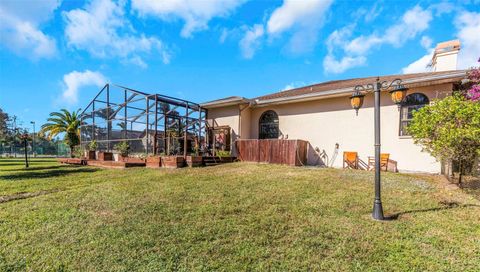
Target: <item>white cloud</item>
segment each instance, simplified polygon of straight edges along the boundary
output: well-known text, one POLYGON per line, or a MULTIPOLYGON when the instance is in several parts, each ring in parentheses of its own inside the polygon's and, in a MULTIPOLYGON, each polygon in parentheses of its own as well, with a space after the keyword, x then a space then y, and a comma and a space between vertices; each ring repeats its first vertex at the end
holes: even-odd
POLYGON ((145 0, 132 0, 132 9, 136 10, 139 14, 144 16, 149 15, 157 17, 165 21, 171 21, 177 19, 182 19, 185 23, 180 34, 184 37, 191 37, 194 32, 208 29, 208 24, 211 19, 215 17, 226 17, 238 7, 243 4, 246 0, 209 0, 205 1, 191 0, 165 0, 161 1, 145 0))
POLYGON ((306 83, 301 81, 297 81, 299 82, 293 82, 286 85, 281 91, 289 90, 302 87, 306 85, 306 83))
POLYGON ((31 59, 51 58, 55 56, 57 52, 55 39, 47 35, 40 30, 41 24, 50 19, 57 8, 60 4, 60 0, 54 0, 36 1, 30 2, 26 5, 20 1, 10 1, 0 1, 0 45, 20 55, 25 56, 31 59))
POLYGON ((432 13, 430 9, 422 9, 419 5, 415 7, 405 12, 400 21, 386 29, 383 34, 374 33, 366 36, 364 35, 349 40, 355 25, 353 24, 342 29, 334 31, 327 40, 327 45, 329 49, 328 53, 324 60, 324 70, 328 73, 341 73, 349 69, 366 64, 366 56, 374 49, 386 44, 396 47, 400 47, 406 42, 414 38, 420 33, 426 30, 429 26, 432 19, 432 13), (335 51, 341 51, 342 56, 339 61, 335 56, 335 51))
POLYGON ((434 51, 432 47, 433 42, 431 38, 427 36, 423 36, 420 40, 420 45, 427 50, 424 56, 421 57, 415 61, 406 66, 407 67, 402 68, 402 73, 404 74, 415 73, 427 72, 431 70, 430 66, 434 51))
POLYGON ((94 0, 82 9, 76 9, 63 13, 66 24, 65 33, 68 45, 80 50, 85 50, 95 57, 103 58, 116 57, 120 57, 126 62, 137 64, 141 67, 145 67, 146 63, 141 56, 151 53, 156 52, 164 63, 168 63, 170 59, 170 54, 167 48, 158 38, 146 36, 143 34, 138 35, 133 27, 125 17, 124 10, 125 2, 116 3, 110 0, 94 0))
POLYGON ((62 100, 70 104, 75 104, 78 100, 78 94, 81 89, 88 86, 103 87, 107 82, 105 76, 99 72, 93 72, 89 70, 85 70, 84 72, 73 71, 68 74, 64 75, 63 79, 64 89, 62 93, 62 100))
POLYGON ((433 42, 433 41, 430 37, 426 36, 422 36, 421 40, 420 41, 421 46, 426 49, 430 49, 433 42))
POLYGON ((351 57, 349 56, 345 56, 338 60, 334 57, 332 55, 328 55, 324 58, 323 62, 323 66, 325 70, 326 71, 337 74, 342 73, 347 70, 353 67, 355 67, 363 65, 366 63, 366 57, 362 56, 351 57))
POLYGON ((318 31, 323 25, 325 14, 331 5, 333 0, 305 0, 301 1, 291 0, 284 0, 282 5, 273 11, 266 25, 266 29, 269 35, 274 37, 291 30, 293 33, 289 41, 289 50, 295 53, 301 53, 307 51, 312 50, 318 38, 318 31))
POLYGON ((478 66, 478 62, 477 62, 480 57, 480 13, 464 11, 459 14, 455 21, 455 25, 458 31, 457 35, 461 42, 461 47, 458 58, 458 68, 463 69, 469 68, 473 66, 478 66))
POLYGON ((261 46, 261 41, 259 40, 263 37, 264 33, 264 29, 263 25, 259 24, 256 24, 251 28, 247 30, 244 36, 240 41, 239 44, 243 58, 250 59, 254 56, 256 50, 261 46))
MULTIPOLYGON (((460 40, 461 44, 461 48, 459 53, 457 67, 459 69, 466 69, 474 66, 478 66, 478 60, 480 57, 480 34, 480 13, 461 11, 455 20, 455 25, 457 29, 457 36, 460 40)), ((422 46, 426 48, 427 51, 425 55, 402 69, 402 73, 408 73, 424 72, 432 70, 428 66, 433 56, 434 49, 429 47, 431 47, 432 41, 422 37, 421 42, 422 46)))
POLYGON ((427 72, 431 70, 429 67, 430 64, 433 56, 434 49, 430 48, 429 50, 428 48, 428 53, 417 60, 413 62, 407 66, 403 68, 402 69, 402 73, 407 74, 412 73, 416 73, 427 72))

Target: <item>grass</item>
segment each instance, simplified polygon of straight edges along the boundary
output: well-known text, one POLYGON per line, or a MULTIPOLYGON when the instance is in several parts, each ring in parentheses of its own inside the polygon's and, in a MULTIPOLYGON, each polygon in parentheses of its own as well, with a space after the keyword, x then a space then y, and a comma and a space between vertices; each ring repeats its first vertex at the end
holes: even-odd
POLYGON ((445 190, 442 177, 385 173, 383 176, 383 195, 385 214, 396 220, 378 222, 371 219, 370 213, 373 202, 373 173, 332 169, 293 168, 284 166, 238 163, 205 168, 170 170, 140 169, 112 170, 84 167, 62 166, 51 160, 34 160, 29 170, 23 170, 22 160, 0 159, 0 271, 118 271, 267 270, 434 271, 477 271, 480 266, 480 202, 462 190, 445 190))

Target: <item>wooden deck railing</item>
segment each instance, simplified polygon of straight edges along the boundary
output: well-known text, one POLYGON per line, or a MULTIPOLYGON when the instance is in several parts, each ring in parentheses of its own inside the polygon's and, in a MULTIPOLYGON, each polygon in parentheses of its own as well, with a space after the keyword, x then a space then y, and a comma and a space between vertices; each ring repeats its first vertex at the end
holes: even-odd
POLYGON ((256 139, 247 139, 243 140, 236 140, 235 145, 237 152, 237 158, 242 161, 260 162, 298 166, 305 165, 307 161, 307 150, 308 142, 303 140, 291 140, 269 139, 264 139, 260 140, 256 139))

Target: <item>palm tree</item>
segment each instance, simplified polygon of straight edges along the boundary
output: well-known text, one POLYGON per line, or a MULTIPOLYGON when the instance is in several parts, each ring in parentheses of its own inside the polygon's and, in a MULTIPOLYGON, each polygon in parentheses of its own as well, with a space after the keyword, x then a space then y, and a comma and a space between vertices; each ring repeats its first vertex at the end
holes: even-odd
POLYGON ((73 148, 80 143, 80 136, 79 138, 81 121, 79 115, 80 109, 70 112, 65 109, 61 109, 60 112, 54 112, 50 113, 50 118, 47 119, 48 122, 42 125, 40 132, 42 135, 46 135, 49 140, 61 133, 65 133, 64 138, 65 143, 70 146, 70 151, 72 157, 73 155, 73 148))

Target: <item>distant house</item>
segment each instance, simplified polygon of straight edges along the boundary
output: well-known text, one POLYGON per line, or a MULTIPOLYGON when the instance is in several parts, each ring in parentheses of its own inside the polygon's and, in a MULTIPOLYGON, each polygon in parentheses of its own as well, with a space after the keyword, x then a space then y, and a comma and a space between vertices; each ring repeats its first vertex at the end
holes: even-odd
MULTIPOLYGON (((207 120, 210 127, 230 128, 230 147, 236 139, 266 139, 270 138, 299 139, 308 141, 310 145, 308 152, 308 164, 313 165, 322 164, 337 167, 342 167, 342 152, 347 151, 356 151, 361 159, 366 160, 368 156, 373 156, 374 147, 373 94, 365 96, 364 106, 359 110, 357 117, 350 105, 349 98, 355 85, 373 83, 377 76, 331 81, 274 93, 250 99, 238 96, 225 98, 200 104, 208 110, 207 120)), ((412 117, 412 112, 430 103, 435 99, 444 97, 451 94, 455 87, 465 76, 465 70, 457 70, 457 55, 460 49, 459 40, 437 44, 431 65, 432 72, 409 74, 380 76, 381 80, 393 80, 399 77, 409 89, 405 101, 399 109, 391 100, 387 91, 381 95, 381 130, 382 152, 390 153, 390 158, 397 161, 399 170, 437 173, 441 172, 441 163, 422 150, 420 146, 414 144, 406 129, 412 117)))

